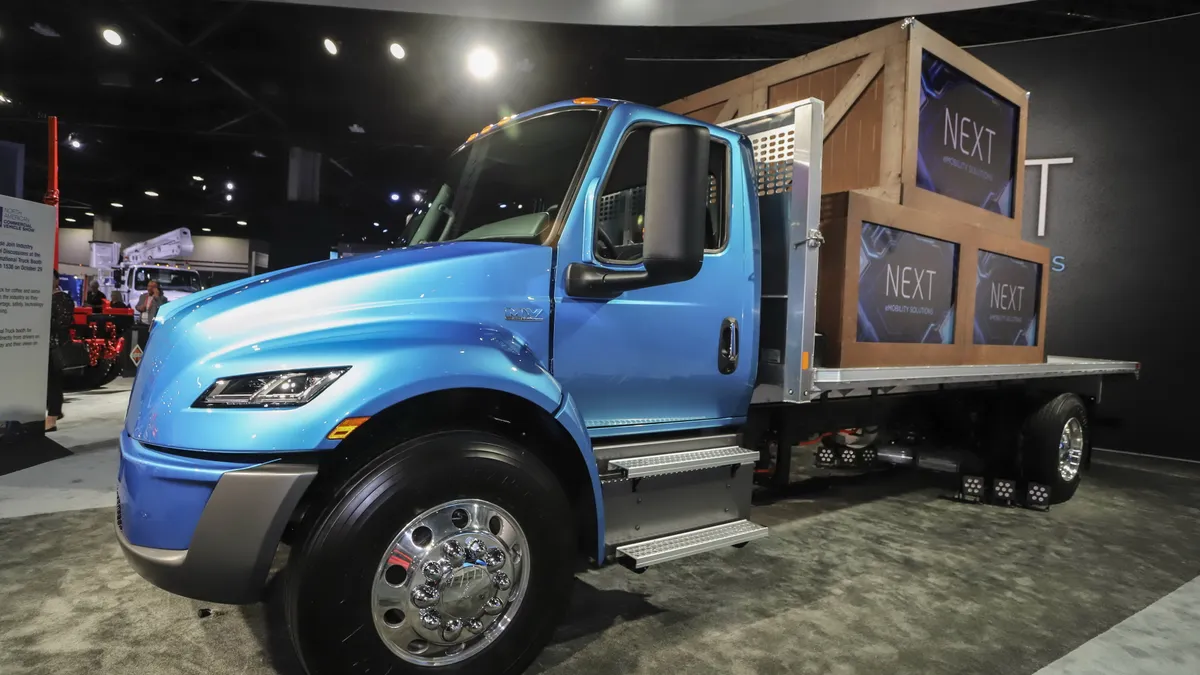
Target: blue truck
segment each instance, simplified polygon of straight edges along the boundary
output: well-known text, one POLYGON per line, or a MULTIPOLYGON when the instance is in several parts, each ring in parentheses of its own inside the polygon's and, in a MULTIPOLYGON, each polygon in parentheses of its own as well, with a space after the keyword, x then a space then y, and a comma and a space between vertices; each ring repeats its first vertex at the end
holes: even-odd
POLYGON ((567 608, 573 576, 583 568, 619 563, 636 569, 750 542, 768 533, 750 520, 752 490, 789 481, 796 447, 819 438, 822 465, 857 469, 882 462, 965 471, 977 461, 982 476, 1014 475, 1033 501, 1063 501, 1073 494, 1089 456, 1088 419, 1106 377, 1136 375, 1137 363, 1051 357, 1041 364, 888 368, 825 368, 815 323, 823 104, 814 98, 717 126, 627 102, 588 98, 554 104, 504 119, 474 135, 451 156, 426 208, 409 222, 398 249, 300 266, 197 292, 160 310, 134 385, 121 440, 116 536, 131 565, 150 582, 173 593, 216 603, 259 602, 279 551, 288 551, 280 587, 287 630, 309 673, 520 673, 547 643, 567 608), (970 451, 948 458, 936 449, 953 445, 970 451))

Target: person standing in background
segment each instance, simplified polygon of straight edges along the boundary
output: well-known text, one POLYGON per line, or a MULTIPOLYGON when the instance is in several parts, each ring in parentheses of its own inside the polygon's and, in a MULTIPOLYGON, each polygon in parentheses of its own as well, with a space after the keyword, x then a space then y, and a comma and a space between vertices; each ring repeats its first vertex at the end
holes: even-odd
POLYGON ((154 319, 162 305, 168 302, 157 281, 152 280, 147 283, 147 291, 141 295, 135 307, 135 311, 139 313, 139 321, 145 326, 147 330, 153 325, 154 319))
POLYGON ((56 430, 58 420, 63 416, 62 357, 59 350, 70 338, 70 328, 73 322, 74 304, 71 298, 59 285, 59 274, 56 269, 53 274, 54 286, 51 301, 51 312, 50 349, 48 373, 45 431, 52 432, 56 430))
POLYGON ((84 305, 92 307, 94 311, 98 313, 103 311, 104 306, 106 299, 104 294, 100 289, 99 282, 94 280, 89 283, 89 289, 86 295, 84 305))
POLYGON ((125 303, 123 293, 117 289, 111 292, 111 298, 110 307, 114 309, 128 309, 128 305, 125 303))

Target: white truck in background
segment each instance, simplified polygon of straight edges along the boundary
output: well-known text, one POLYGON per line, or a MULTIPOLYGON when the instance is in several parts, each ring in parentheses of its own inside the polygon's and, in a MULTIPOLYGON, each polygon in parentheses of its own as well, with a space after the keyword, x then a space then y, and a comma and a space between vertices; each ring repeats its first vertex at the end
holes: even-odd
POLYGON ((108 274, 102 274, 103 291, 111 298, 111 290, 120 290, 126 297, 126 302, 132 307, 151 281, 157 281, 168 300, 174 300, 204 289, 199 273, 189 267, 168 262, 184 258, 193 252, 194 246, 189 228, 179 228, 153 238, 133 244, 124 249, 121 263, 108 274))

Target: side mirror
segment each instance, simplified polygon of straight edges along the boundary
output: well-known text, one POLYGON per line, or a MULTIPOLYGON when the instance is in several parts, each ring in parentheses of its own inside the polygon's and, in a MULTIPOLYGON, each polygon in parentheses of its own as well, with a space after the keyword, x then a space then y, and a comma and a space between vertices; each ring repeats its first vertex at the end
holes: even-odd
POLYGON ((709 186, 708 172, 710 135, 706 127, 695 125, 669 125, 654 129, 649 136, 643 255, 644 271, 618 271, 575 262, 568 267, 566 291, 570 295, 580 297, 612 297, 627 290, 684 281, 693 278, 702 267, 705 236, 705 223, 709 186))

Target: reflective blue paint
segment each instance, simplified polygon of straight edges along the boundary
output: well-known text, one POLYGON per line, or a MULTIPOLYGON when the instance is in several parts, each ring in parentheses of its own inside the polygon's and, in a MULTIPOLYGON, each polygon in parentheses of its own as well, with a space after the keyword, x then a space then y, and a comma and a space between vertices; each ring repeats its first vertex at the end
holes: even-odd
POLYGON ((697 123, 690 119, 643 106, 622 103, 613 108, 558 245, 555 294, 554 375, 574 398, 590 430, 618 427, 625 433, 648 433, 667 423, 674 429, 718 426, 726 419, 746 415, 756 375, 759 283, 755 235, 749 203, 758 201, 752 184, 741 177, 750 175, 740 148, 741 135, 710 126, 712 137, 728 142, 730 195, 728 244, 723 251, 706 254, 699 275, 685 282, 629 291, 611 300, 575 299, 565 294, 567 265, 576 261, 619 269, 638 269, 642 266, 612 265, 596 259, 593 246, 596 204, 609 166, 629 126, 645 123, 697 123), (739 320, 741 357, 738 369, 730 375, 719 374, 717 360, 720 328, 726 316, 739 320))
POLYGON ((549 247, 491 242, 465 242, 425 246, 322 262, 222 287, 174 309, 152 332, 132 393, 126 428, 135 440, 173 448, 230 452, 287 452, 329 448, 337 444, 323 438, 344 417, 371 415, 401 400, 437 389, 468 387, 494 388, 524 397, 552 412, 560 406, 563 391, 546 370, 550 323, 504 321, 505 307, 529 307, 549 315, 549 276, 552 257, 549 247), (296 408, 272 409, 192 408, 194 401, 220 377, 250 373, 350 365, 350 370, 309 404, 296 408))
POLYGON ((180 550, 188 548, 192 535, 210 495, 220 477, 226 472, 258 466, 262 463, 243 463, 206 461, 158 452, 145 447, 123 432, 119 437, 120 457, 118 480, 118 491, 124 535, 135 545, 165 549, 180 550))

